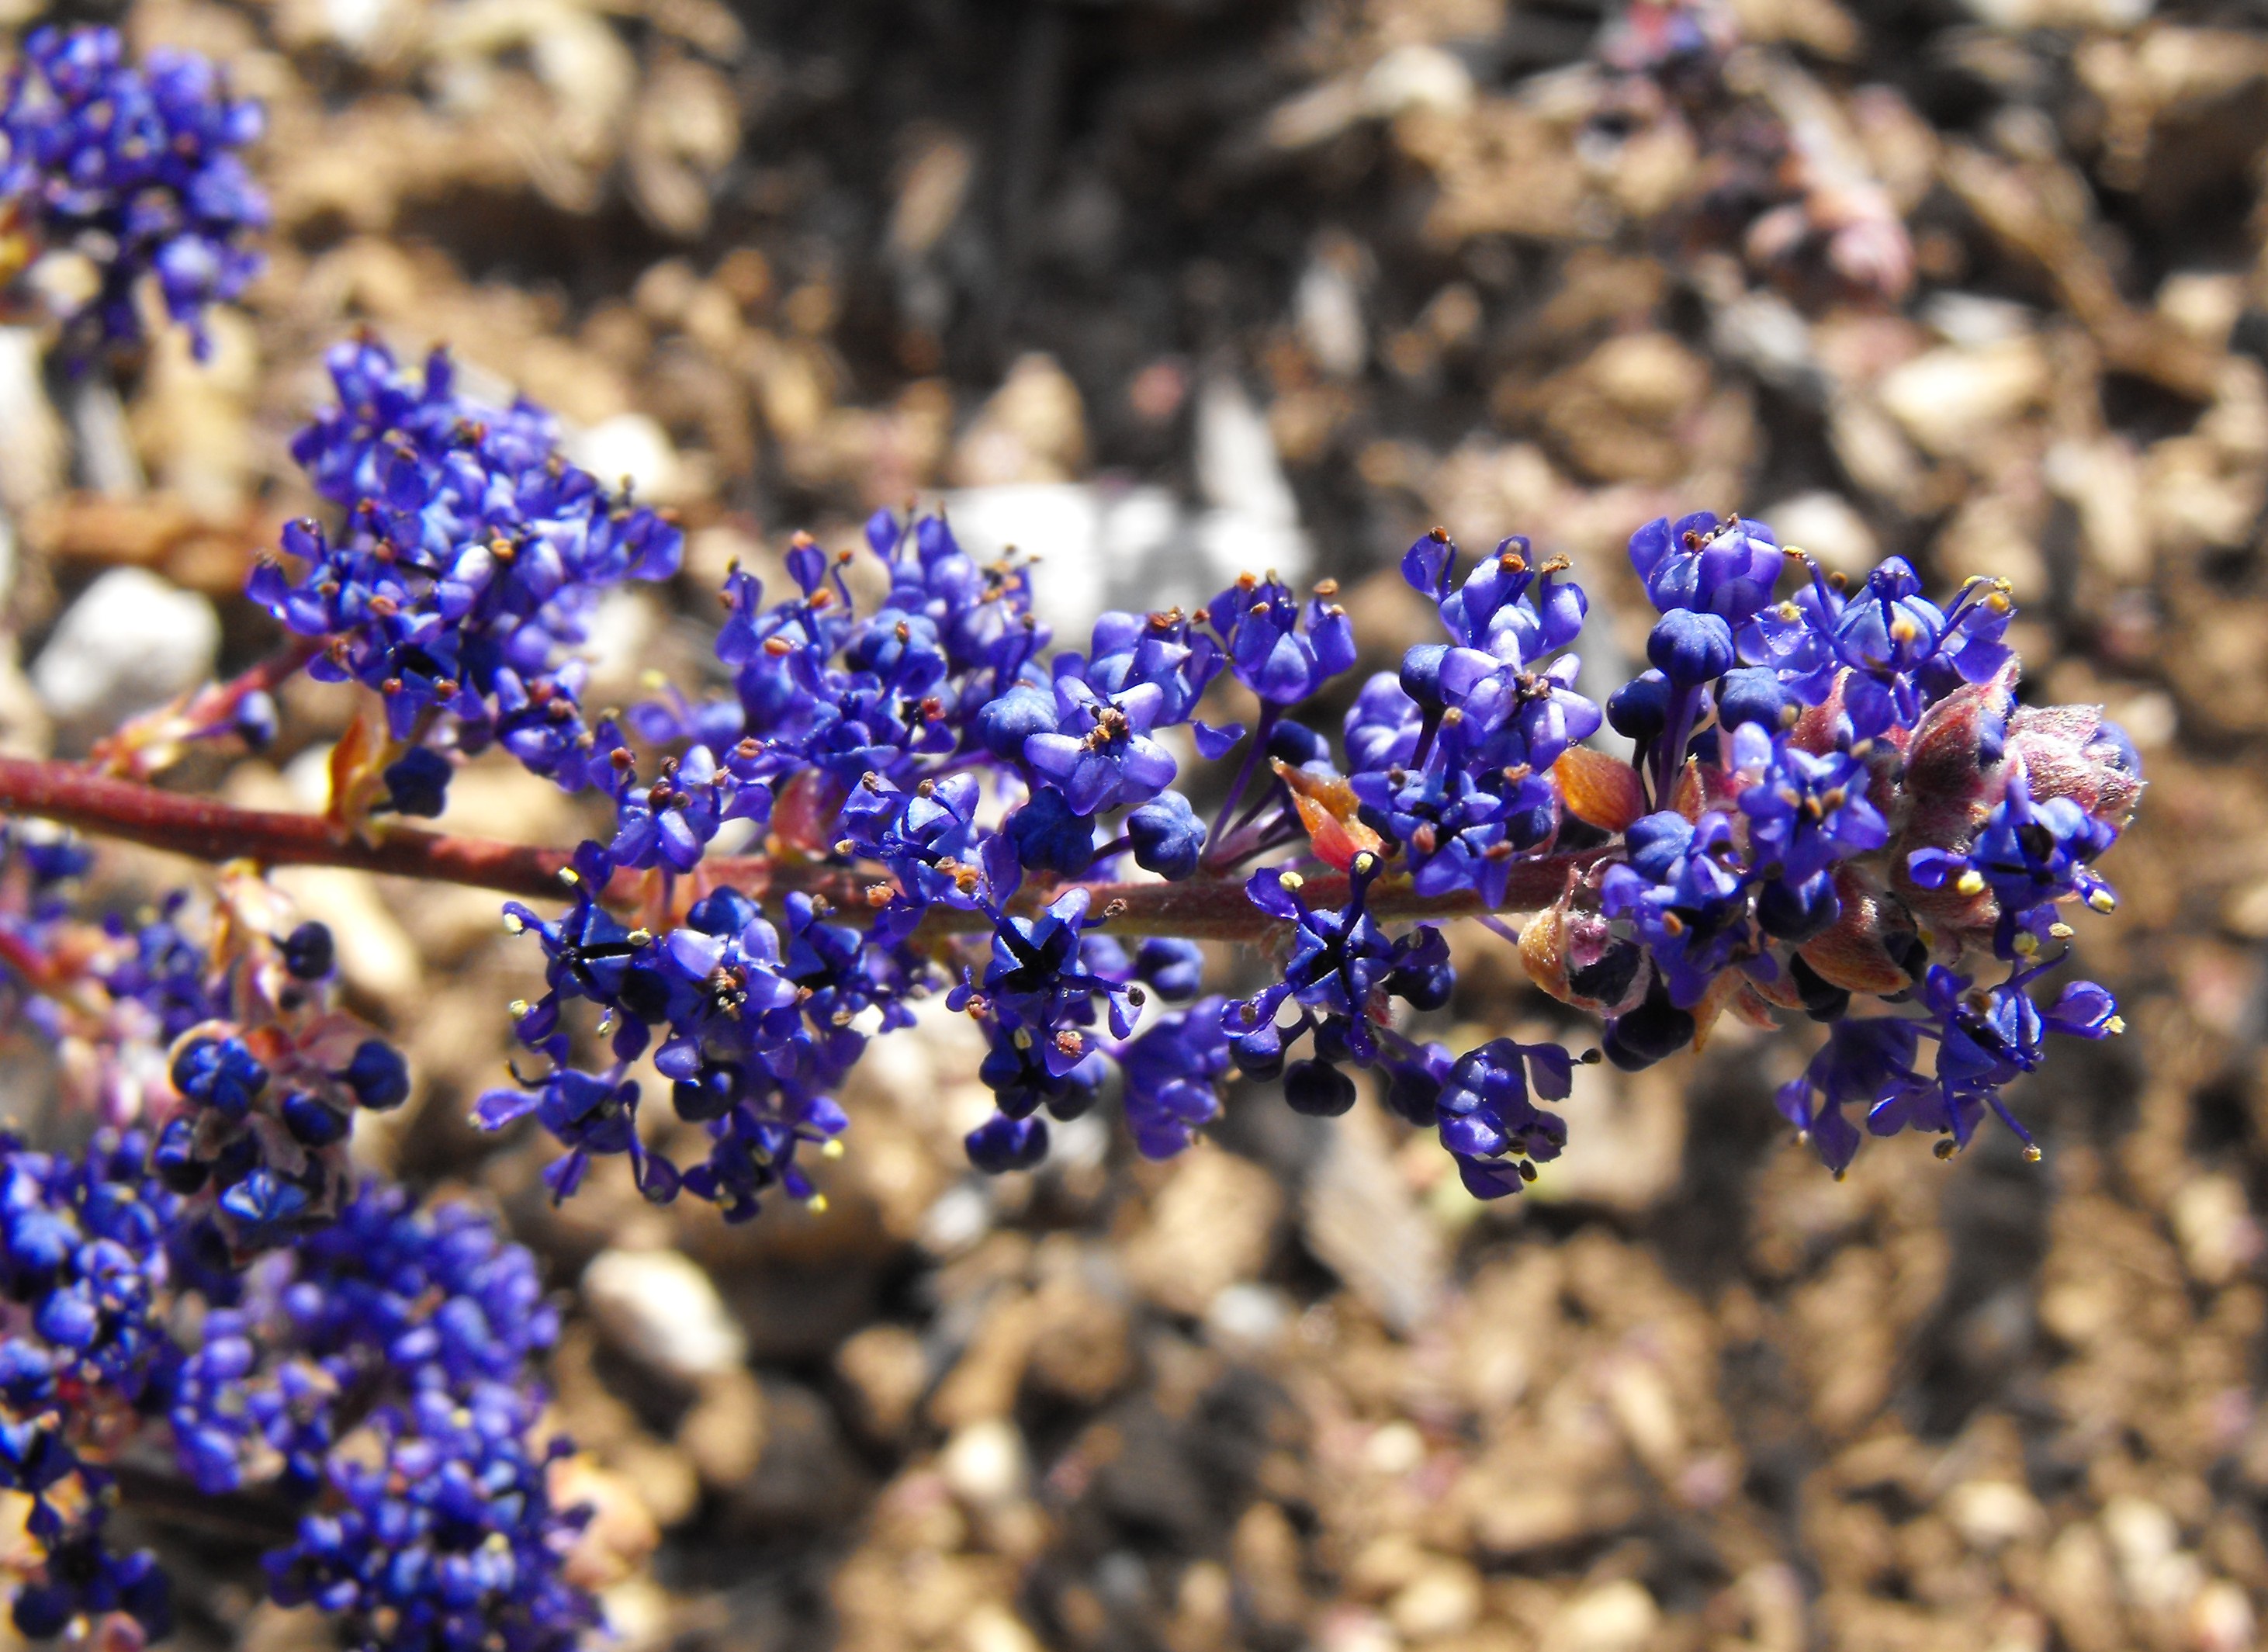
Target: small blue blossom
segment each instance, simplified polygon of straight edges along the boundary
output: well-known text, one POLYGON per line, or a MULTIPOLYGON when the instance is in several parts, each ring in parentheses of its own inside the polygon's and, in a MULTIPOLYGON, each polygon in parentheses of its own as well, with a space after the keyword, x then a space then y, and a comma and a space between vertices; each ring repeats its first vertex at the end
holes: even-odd
POLYGON ((1761 608, 1740 633, 1741 656, 1753 665, 1771 667, 1786 687, 1807 704, 1822 704, 1844 673, 1849 673, 1843 697, 1856 739, 1867 739, 1893 726, 1911 727, 1927 704, 1962 684, 1990 681, 2011 656, 2004 638, 2014 612, 2004 582, 1972 579, 1950 608, 1940 608, 1923 597, 1918 576, 1904 558, 1891 557, 1880 565, 1855 594, 1845 597, 1815 567, 1811 582, 1789 601, 1761 608))
POLYGON ((1268 707, 1286 707, 1313 697, 1328 679, 1352 667, 1356 652, 1351 623, 1344 608, 1329 600, 1336 594, 1336 585, 1328 586, 1303 605, 1280 580, 1245 576, 1207 604, 1204 614, 1223 641, 1233 673, 1268 707))
POLYGON ((1712 977, 1733 961, 1735 949, 1749 940, 1751 875, 1741 862, 1731 821, 1722 812, 1710 811, 1697 826, 1671 811, 1649 815, 1630 827, 1631 859, 1609 868, 1601 888, 1602 909, 1609 918, 1629 921, 1650 951, 1675 1006, 1684 1010, 1699 1001, 1712 977))
POLYGON ((1665 614, 1689 609, 1737 623, 1748 619, 1768 601, 1786 557, 1767 525, 1746 519, 1719 520, 1704 512, 1675 520, 1656 519, 1634 533, 1629 547, 1631 562, 1655 607, 1665 614))
POLYGON ((1997 955, 2007 959, 2035 949, 2046 939, 2056 903, 2076 897, 2098 912, 2114 910, 2117 897, 2089 864, 2116 842, 2117 829, 2091 815, 2068 796, 2036 802, 2021 761, 2007 780, 2006 790, 1966 854, 1924 848, 1909 856, 1909 875, 1925 889, 1952 886, 1962 894, 1992 893, 2000 907, 1994 943, 1997 955))

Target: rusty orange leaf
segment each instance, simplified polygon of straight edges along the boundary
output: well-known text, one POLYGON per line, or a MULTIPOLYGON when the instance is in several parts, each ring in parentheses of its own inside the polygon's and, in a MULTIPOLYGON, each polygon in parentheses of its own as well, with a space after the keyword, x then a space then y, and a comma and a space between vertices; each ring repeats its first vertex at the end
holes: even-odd
POLYGON ((1358 854, 1379 852, 1383 841, 1377 832, 1357 818, 1358 800, 1343 778, 1315 776, 1278 759, 1270 759, 1274 771, 1292 793, 1293 803, 1317 856, 1336 870, 1348 871, 1358 854))
POLYGON ((1588 823, 1610 831, 1622 831, 1645 814, 1645 800, 1639 775, 1631 766, 1597 750, 1572 746, 1561 755, 1551 771, 1568 812, 1588 823))

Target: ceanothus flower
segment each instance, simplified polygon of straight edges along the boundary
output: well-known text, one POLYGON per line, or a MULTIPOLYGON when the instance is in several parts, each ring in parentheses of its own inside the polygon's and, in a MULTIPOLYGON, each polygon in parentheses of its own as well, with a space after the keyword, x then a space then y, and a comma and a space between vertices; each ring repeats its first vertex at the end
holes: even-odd
POLYGON ((1786 557, 1768 526, 1759 521, 1738 518, 1720 520, 1705 512, 1676 519, 1659 518, 1638 529, 1630 540, 1630 557, 1653 604, 1666 615, 1675 610, 1695 610, 1736 623, 1747 620, 1768 601, 1786 557))
POLYGON ((1722 812, 1709 811, 1697 826, 1673 811, 1646 815, 1629 828, 1630 860, 1609 867, 1601 887, 1602 908, 1610 918, 1627 919, 1651 952, 1675 1007, 1686 1010, 1699 1001, 1714 977, 1734 961, 1735 948, 1748 940, 1751 874, 1742 863, 1731 822, 1722 812))
POLYGON ((1786 601, 1762 608, 1739 634, 1740 654, 1752 665, 1767 666, 1807 704, 1822 704, 1844 673, 1844 704, 1856 739, 1868 739, 1893 726, 1911 727, 1926 706, 1962 684, 1989 682, 2011 656, 2004 638, 2014 613, 2005 582, 1972 579, 1949 608, 1940 608, 1922 596, 1919 579, 1905 559, 1891 557, 1876 568, 1856 594, 1845 597, 1815 565, 1811 582, 1786 601))
POLYGON ((1170 752, 1152 736, 1168 710, 1168 697, 1155 682, 1143 682, 1104 696, 1080 677, 1065 670, 1056 678, 1057 726, 1054 731, 1033 734, 1023 741, 1022 760, 1036 776, 1057 788, 1073 814, 1086 817, 1123 804, 1139 804, 1160 794, 1174 780, 1177 765, 1170 752))
POLYGON ((1870 772, 1862 762, 1844 752, 1813 755, 1753 721, 1741 724, 1731 736, 1731 768, 1746 784, 1738 795, 1739 808, 1748 819, 1752 860, 1771 874, 1793 883, 1804 881, 1846 859, 1880 848, 1888 841, 1888 826, 1869 799, 1870 772))
POLYGON ((1288 707, 1313 696, 1329 678, 1351 667, 1356 660, 1352 625, 1344 608, 1330 600, 1336 594, 1336 584, 1327 581, 1304 606, 1273 574, 1264 580, 1247 574, 1206 605, 1205 616, 1224 641, 1233 673, 1269 708, 1288 707))
POLYGON ((1909 857, 1909 874, 1916 884, 1933 890, 1950 884, 1961 894, 1975 896, 1989 889, 2000 908, 1995 942, 1997 955, 2009 959, 2035 949, 2048 933, 2056 903, 2075 897, 2094 910, 2106 912, 2116 908, 2116 895, 2089 864, 2117 841, 2117 828, 2090 815, 2068 796, 2036 802, 2021 758, 2012 764, 2003 793, 1966 854, 1925 847, 1909 857))
POLYGON ((1207 997, 1184 1012, 1165 1015, 1127 1044, 1118 1057, 1125 1077, 1124 1114, 1137 1148, 1145 1158, 1161 1161, 1182 1151, 1220 1112, 1219 1086, 1230 1064, 1227 1037, 1222 1024, 1223 999, 1207 997))

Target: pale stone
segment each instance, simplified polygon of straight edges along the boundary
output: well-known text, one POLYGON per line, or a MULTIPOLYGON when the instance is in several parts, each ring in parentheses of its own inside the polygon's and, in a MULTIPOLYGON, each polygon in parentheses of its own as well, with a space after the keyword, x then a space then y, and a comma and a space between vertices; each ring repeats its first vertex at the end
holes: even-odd
POLYGON ((674 1250, 616 1250, 601 1252, 585 1268, 580 1287, 585 1302, 607 1334, 631 1355, 662 1374, 687 1383, 740 1368, 747 1354, 745 1334, 731 1317, 707 1272, 690 1258, 674 1250))
POLYGON ((979 1508, 996 1508, 1015 1501, 1024 1493, 1029 1476, 1028 1457, 1020 1432, 1012 1420, 993 1418, 971 1423, 955 1431, 939 1457, 939 1468, 951 1489, 966 1502, 979 1508))
POLYGON ((136 712, 150 709, 210 677, 219 645, 219 623, 210 601, 141 568, 114 568, 97 579, 65 613, 31 668, 32 683, 58 722, 91 732, 104 729, 136 712))

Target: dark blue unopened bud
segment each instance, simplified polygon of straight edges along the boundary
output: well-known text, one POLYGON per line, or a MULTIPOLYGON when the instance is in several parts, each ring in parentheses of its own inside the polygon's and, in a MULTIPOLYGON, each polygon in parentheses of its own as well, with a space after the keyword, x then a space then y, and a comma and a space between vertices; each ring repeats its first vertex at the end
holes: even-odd
POLYGON ((1390 995, 1401 998, 1417 1010, 1428 1011, 1440 1008, 1448 1002, 1456 985, 1454 966, 1445 962, 1416 968, 1397 970, 1388 977, 1385 988, 1390 995))
POLYGON ((1138 865, 1172 881, 1185 879, 1197 871, 1206 837, 1204 825, 1197 819, 1186 796, 1170 790, 1129 813, 1125 829, 1138 865))
POLYGON ((1780 730, 1786 710, 1797 704, 1794 697, 1780 682, 1775 672, 1767 667, 1738 667, 1726 673, 1717 692, 1719 721, 1723 728, 1733 729, 1749 723, 1759 724, 1770 731, 1780 730))
POLYGON ((1659 884, 1668 882, 1675 862, 1686 853, 1694 836, 1693 825, 1675 811, 1664 810, 1641 817, 1626 830, 1625 840, 1631 865, 1652 882, 1659 884))
POLYGON ((1722 675, 1733 665, 1734 658, 1733 636, 1729 623, 1720 616, 1680 608, 1666 614, 1649 635, 1647 648, 1649 660, 1676 687, 1691 687, 1722 675))
POLYGON ((281 954, 287 970, 298 979, 319 980, 331 973, 335 962, 335 948, 333 934, 328 926, 315 920, 298 926, 281 943, 281 954))
POLYGON ((1760 889, 1756 907, 1757 920, 1766 933, 1776 939, 1797 944, 1812 939, 1833 926, 1842 911, 1830 872, 1822 872, 1800 884, 1792 885, 1783 879, 1773 879, 1760 889))
POLYGON ((1248 1077, 1262 1080, 1271 1080, 1283 1072, 1285 1058, 1282 1035, 1272 1024, 1263 1024, 1247 1032, 1233 1034, 1229 1040, 1230 1052, 1240 1072, 1248 1077))
POLYGON ((1203 951, 1196 942, 1176 938, 1153 937, 1143 940, 1134 960, 1135 975, 1169 1003, 1193 998, 1202 987, 1204 960, 1203 951))
POLYGON ((19 1633, 31 1641, 45 1640, 59 1635, 80 1611, 76 1592, 65 1582, 28 1583, 18 1589, 12 1609, 12 1621, 19 1633))
POLYGON ((733 889, 718 889, 694 903, 687 914, 687 925, 697 932, 712 936, 737 936, 760 912, 757 904, 745 895, 733 889))
POLYGON ((1020 759, 1026 740, 1034 734, 1056 732, 1057 725, 1054 697, 1050 691, 1027 684, 1020 684, 985 704, 976 715, 975 725, 979 740, 997 756, 1011 762, 1020 759))
POLYGON ((1405 1121, 1421 1126, 1432 1126, 1438 1122, 1437 1103, 1442 1088, 1440 1080, 1421 1067, 1410 1065, 1395 1065, 1391 1069, 1385 1098, 1389 1108, 1405 1121))
POLYGON ((1044 1118, 1013 1119, 998 1113, 964 1137, 964 1147, 973 1166, 990 1175, 1035 1168, 1044 1161, 1049 1148, 1049 1130, 1044 1118))
POLYGON ((744 1079, 740 1069, 733 1064, 707 1063, 694 1078, 675 1081, 672 1090, 673 1107, 680 1117, 688 1123, 702 1123, 724 1117, 740 1098, 744 1079))
POLYGON ((1318 760, 1328 760, 1331 755, 1329 741, 1321 733, 1302 723, 1286 719, 1278 723, 1270 734, 1266 749, 1269 756, 1297 767, 1318 760))
POLYGON ((151 1154, 151 1167, 158 1180, 173 1192, 185 1196, 195 1193, 208 1180, 208 1168, 196 1158, 195 1151, 195 1126, 192 1119, 183 1117, 170 1121, 161 1132, 151 1154))
POLYGON ((254 691, 244 696, 236 707, 232 720, 233 730, 253 752, 263 751, 273 743, 279 731, 280 722, 276 704, 271 695, 262 691, 254 691))
POLYGON ((1413 646, 1406 652, 1398 677, 1404 693, 1423 708, 1434 709, 1441 705, 1440 675, 1450 651, 1449 645, 1430 644, 1413 646))
POLYGON ((364 1107, 384 1111, 401 1104, 409 1095, 409 1079, 403 1056, 381 1040, 369 1039, 359 1045, 346 1069, 336 1075, 349 1087, 364 1107))
POLYGON ((1790 959, 1791 979, 1808 1017, 1822 1023, 1831 1023, 1842 1019, 1849 1012, 1852 993, 1825 980, 1799 955, 1790 959))
POLYGON ((1054 872, 1066 877, 1080 876, 1094 864, 1094 819, 1076 815, 1062 794, 1052 788, 1042 788, 1008 818, 1005 825, 1020 863, 1028 870, 1054 872))
POLYGON ((1309 1117, 1327 1117, 1342 1116, 1351 1109, 1357 1098, 1357 1088, 1351 1077, 1325 1061, 1310 1059, 1292 1063, 1284 1074, 1284 1091, 1286 1103, 1295 1111, 1309 1117))
POLYGON ((1065 1075, 1045 1098, 1044 1103, 1048 1112, 1059 1120, 1067 1122, 1079 1117, 1093 1109, 1101 1096, 1098 1087, 1088 1080, 1085 1072, 1074 1068, 1073 1073, 1065 1075))
POLYGON ((215 1109, 232 1119, 240 1118, 268 1084, 269 1073, 239 1038, 201 1038, 183 1048, 172 1064, 170 1074, 174 1088, 187 1100, 215 1109))
POLYGON ((1602 1045, 1607 1058, 1621 1070, 1637 1072, 1658 1063, 1691 1043, 1696 1032, 1696 1021, 1689 1012, 1671 1005, 1658 985, 1644 1002, 1631 1012, 1609 1021, 1602 1045))
POLYGON ((414 749, 382 771, 388 793, 388 808, 394 812, 409 816, 429 817, 440 815, 446 806, 446 793, 453 771, 447 759, 440 754, 423 747, 414 749))
POLYGON ((1618 940, 1610 945, 1592 962, 1569 969, 1568 984, 1574 992, 1597 1004, 1612 1005, 1620 1002, 1630 989, 1644 955, 1642 949, 1631 941, 1618 940))
POLYGON ((306 1147, 319 1148, 340 1140, 348 1133, 350 1123, 348 1117, 314 1095, 303 1092, 294 1092, 285 1097, 281 1109, 284 1122, 294 1138, 306 1147))
POLYGON ((1668 682, 1660 672, 1649 670, 1616 689, 1607 699, 1606 716, 1610 725, 1624 736, 1637 741, 1651 741, 1660 737, 1666 728, 1671 690, 1668 682))
POLYGON ((1327 1014, 1318 1018, 1312 1032, 1313 1054, 1316 1058, 1329 1064, 1343 1064, 1355 1059, 1349 1039, 1350 1022, 1343 1016, 1327 1014))

